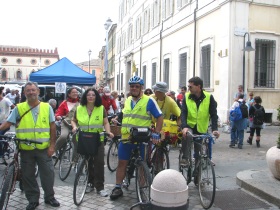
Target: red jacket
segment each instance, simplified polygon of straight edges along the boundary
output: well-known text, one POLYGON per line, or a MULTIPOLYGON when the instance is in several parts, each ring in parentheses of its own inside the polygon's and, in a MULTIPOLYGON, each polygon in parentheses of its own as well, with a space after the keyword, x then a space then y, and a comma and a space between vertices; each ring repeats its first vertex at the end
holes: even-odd
POLYGON ((117 110, 117 108, 114 98, 110 97, 112 96, 106 96, 105 94, 101 96, 102 100, 102 104, 105 108, 105 109, 107 112, 107 114, 110 108, 110 104, 115 112, 117 110))

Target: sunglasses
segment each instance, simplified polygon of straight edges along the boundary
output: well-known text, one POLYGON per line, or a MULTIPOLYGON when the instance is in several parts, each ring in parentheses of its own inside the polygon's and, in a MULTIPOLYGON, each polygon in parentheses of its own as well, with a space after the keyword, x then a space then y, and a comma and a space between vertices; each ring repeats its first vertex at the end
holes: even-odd
POLYGON ((135 88, 140 89, 141 86, 139 85, 130 85, 130 88, 135 88))

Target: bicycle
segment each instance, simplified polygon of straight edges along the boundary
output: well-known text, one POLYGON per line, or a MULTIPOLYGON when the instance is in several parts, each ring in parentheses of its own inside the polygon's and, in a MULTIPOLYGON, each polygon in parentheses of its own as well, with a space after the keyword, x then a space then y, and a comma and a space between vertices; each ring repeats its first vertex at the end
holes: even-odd
POLYGON ((168 169, 170 168, 169 151, 169 145, 167 140, 165 139, 162 140, 162 141, 156 144, 151 143, 153 142, 148 142, 148 147, 147 145, 148 150, 147 155, 147 163, 149 167, 151 170, 152 180, 153 180, 157 173, 158 173, 163 170, 168 169))
POLYGON ((123 182, 123 186, 124 188, 128 188, 129 187, 131 178, 134 178, 134 170, 135 172, 136 191, 137 197, 139 202, 145 202, 150 200, 150 187, 152 183, 152 178, 146 161, 142 159, 140 152, 141 144, 146 144, 150 141, 151 135, 151 129, 149 128, 142 128, 132 127, 130 133, 130 138, 128 139, 122 139, 118 140, 121 141, 125 142, 129 141, 136 144, 136 148, 134 149, 133 150, 126 169, 126 174, 125 178, 123 182))
POLYGON ((3 181, 1 187, 0 205, 0 209, 6 209, 7 207, 10 195, 15 191, 15 186, 17 181, 19 181, 19 186, 22 186, 22 182, 20 168, 19 155, 20 151, 19 146, 20 143, 25 143, 26 145, 33 146, 32 143, 38 144, 42 144, 43 143, 37 141, 26 139, 19 139, 14 136, 2 135, 0 135, 0 139, 1 138, 8 141, 12 141, 15 143, 16 147, 14 151, 13 160, 9 163, 8 164, 5 170, 4 175, 3 181))
MULTIPOLYGON (((89 159, 93 157, 94 156, 87 155, 83 155, 79 154, 78 156, 79 161, 78 163, 77 170, 74 182, 73 194, 73 198, 75 205, 79 206, 82 202, 85 194, 88 182, 89 174, 89 169, 88 171, 89 165, 89 159)), ((102 133, 106 136, 110 135, 104 132, 102 133)))
POLYGON ((187 165, 180 165, 181 160, 183 155, 182 150, 180 150, 179 158, 179 170, 185 178, 188 185, 192 181, 192 177, 194 177, 194 184, 198 187, 200 199, 200 202, 203 208, 208 209, 212 206, 215 198, 216 188, 216 182, 215 171, 212 163, 209 157, 209 151, 210 153, 209 147, 211 143, 211 146, 214 142, 214 138, 210 134, 194 135, 188 131, 188 135, 192 135, 193 139, 188 146, 188 150, 187 165), (195 162, 193 165, 191 150, 193 143, 199 145, 199 153, 195 154, 196 158, 195 162))
POLYGON ((121 137, 121 128, 120 123, 117 123, 118 126, 111 125, 110 128, 111 131, 114 135, 114 137, 110 142, 107 154, 107 163, 108 169, 112 172, 116 171, 118 164, 118 149, 119 143, 118 139, 122 138, 121 137))

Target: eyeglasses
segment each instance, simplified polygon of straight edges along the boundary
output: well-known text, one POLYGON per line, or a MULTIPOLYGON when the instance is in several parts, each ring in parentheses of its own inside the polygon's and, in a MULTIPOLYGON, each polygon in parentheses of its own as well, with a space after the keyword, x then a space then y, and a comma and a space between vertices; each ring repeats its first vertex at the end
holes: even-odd
POLYGON ((188 88, 191 89, 192 89, 193 86, 190 86, 189 84, 188 88))
POLYGON ((151 94, 151 92, 146 92, 146 94, 151 94))
POLYGON ((139 85, 130 85, 130 88, 135 88, 140 89, 141 86, 139 85))
POLYGON ((93 94, 87 94, 87 97, 95 97, 97 95, 93 94))

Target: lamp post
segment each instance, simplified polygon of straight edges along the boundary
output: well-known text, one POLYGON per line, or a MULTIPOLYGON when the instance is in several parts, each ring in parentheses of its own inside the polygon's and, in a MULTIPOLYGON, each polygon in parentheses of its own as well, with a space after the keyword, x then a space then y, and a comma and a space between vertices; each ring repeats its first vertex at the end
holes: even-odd
POLYGON ((243 57, 243 84, 242 82, 243 86, 243 90, 245 90, 245 52, 248 52, 256 50, 251 46, 251 44, 250 37, 248 32, 245 32, 244 37, 244 42, 243 57), (248 40, 245 44, 245 40, 247 34, 248 36, 248 40))
POLYGON ((90 56, 92 51, 89 49, 88 53, 89 57, 88 67, 88 71, 90 74, 90 56))
POLYGON ((104 27, 106 31, 106 39, 105 54, 105 60, 104 64, 105 68, 105 81, 107 87, 108 85, 107 81, 108 77, 108 35, 111 24, 112 26, 112 21, 109 17, 105 22, 104 27))

